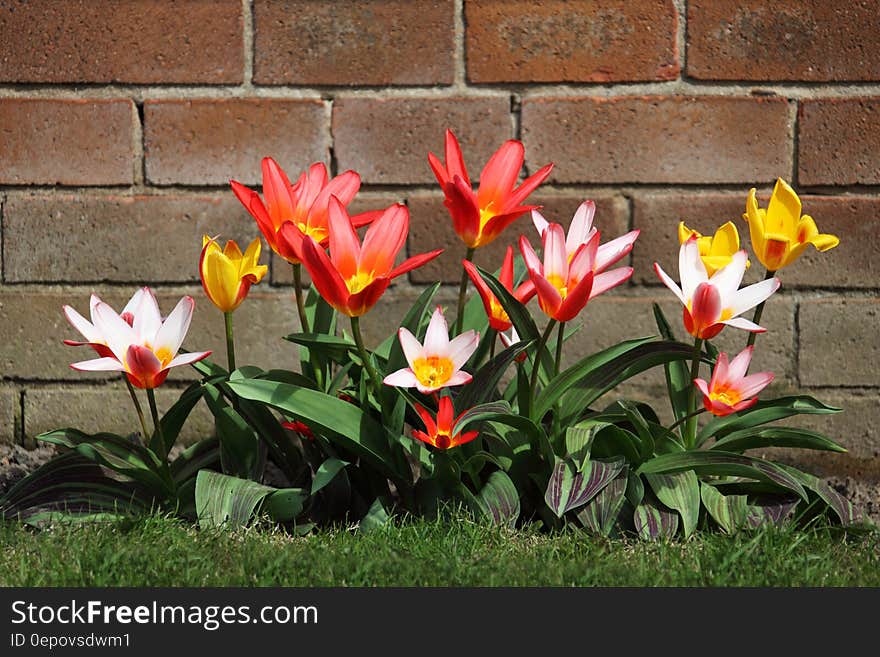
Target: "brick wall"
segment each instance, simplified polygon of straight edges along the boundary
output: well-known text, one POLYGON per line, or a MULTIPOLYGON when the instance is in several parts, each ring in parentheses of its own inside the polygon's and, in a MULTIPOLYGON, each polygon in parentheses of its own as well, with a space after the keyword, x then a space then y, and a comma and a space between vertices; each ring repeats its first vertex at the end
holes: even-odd
MULTIPOLYGON (((460 135, 469 167, 477 170, 502 140, 516 136, 526 144, 526 174, 550 160, 558 163, 550 182, 536 195, 550 217, 565 221, 584 197, 598 201, 597 219, 610 236, 636 226, 644 231, 633 254, 633 283, 593 302, 568 354, 572 358, 617 340, 654 332, 649 303, 657 298, 677 318, 677 303, 651 273, 654 259, 675 270, 677 221, 707 231, 731 218, 740 226, 747 190, 756 185, 765 200, 777 175, 792 181, 822 230, 841 235, 841 247, 821 256, 811 253, 782 274, 783 287, 764 315, 772 333, 759 339, 758 363, 777 372, 776 392, 802 390, 848 408, 845 414, 810 425, 829 427, 851 454, 822 462, 829 471, 880 478, 880 425, 877 321, 880 315, 880 20, 875 0, 480 0, 276 0, 137 0, 97 3, 86 0, 0 0, 0 211, 2 218, 2 285, 0 289, 0 440, 20 442, 62 423, 124 431, 133 425, 120 385, 66 367, 82 355, 60 343, 73 334, 59 311, 63 302, 84 310, 93 289, 113 303, 122 304, 138 283, 154 284, 166 311, 182 292, 197 296, 197 313, 187 346, 223 350, 221 316, 200 294, 196 266, 203 231, 247 241, 258 232, 225 184, 231 178, 258 185, 260 157, 272 154, 290 173, 318 160, 338 171, 356 168, 365 182, 358 209, 406 200, 412 213, 411 253, 442 244, 451 252, 394 287, 363 326, 373 341, 391 330, 422 283, 457 281, 461 252, 425 158, 429 150, 439 151, 446 126, 460 135)), ((295 359, 293 349, 276 338, 294 328, 289 269, 274 259, 271 274, 236 315, 241 361, 276 366, 295 359)), ((656 395, 662 379, 655 375, 629 391, 646 399, 656 395)), ((503 244, 479 252, 479 264, 498 266, 503 244)), ((159 401, 167 404, 187 375, 176 371, 159 401)), ((745 338, 729 329, 721 345, 738 350, 745 338)), ((202 415, 190 429, 190 436, 211 426, 202 415)), ((530 229, 522 218, 508 237, 530 229)), ((441 294, 450 301, 456 296, 451 284, 441 294)))

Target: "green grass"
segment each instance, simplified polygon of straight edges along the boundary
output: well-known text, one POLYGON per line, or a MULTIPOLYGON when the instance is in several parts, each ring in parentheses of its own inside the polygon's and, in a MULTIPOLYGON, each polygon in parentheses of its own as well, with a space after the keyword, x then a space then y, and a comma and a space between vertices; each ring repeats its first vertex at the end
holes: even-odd
POLYGON ((732 537, 700 533, 687 542, 651 544, 633 541, 595 539, 573 531, 555 535, 488 528, 463 519, 452 522, 416 520, 396 523, 366 535, 343 529, 323 531, 298 539, 276 531, 255 529, 236 533, 199 531, 175 520, 153 517, 126 523, 57 526, 37 532, 14 524, 0 525, 0 585, 13 586, 613 586, 880 586, 880 540, 876 534, 850 538, 831 528, 796 530, 769 529, 732 537))

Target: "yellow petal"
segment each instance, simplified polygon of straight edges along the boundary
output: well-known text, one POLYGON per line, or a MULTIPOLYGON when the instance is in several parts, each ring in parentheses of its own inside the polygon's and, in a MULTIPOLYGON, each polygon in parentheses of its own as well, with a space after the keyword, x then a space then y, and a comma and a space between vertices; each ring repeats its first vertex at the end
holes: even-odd
POLYGON ((789 257, 790 241, 786 235, 768 232, 764 236, 764 251, 757 254, 760 260, 769 271, 777 271, 791 262, 789 257))
POLYGON ((729 221, 719 227, 712 240, 712 245, 709 254, 715 256, 731 256, 739 250, 740 242, 738 232, 733 222, 729 221))
POLYGON ((229 240, 226 244, 224 251, 224 255, 228 258, 234 263, 238 264, 241 260, 243 256, 241 251, 237 244, 234 240, 229 240))
POLYGON ((211 300, 222 312, 231 312, 236 306, 235 299, 237 294, 239 282, 238 269, 225 255, 218 251, 209 251, 205 257, 203 267, 203 282, 211 300))
POLYGON ((711 277, 718 270, 729 264, 732 260, 732 256, 724 256, 708 255, 701 258, 707 270, 707 275, 711 277))
POLYGON ((696 235, 698 238, 701 237, 700 233, 694 230, 688 228, 683 221, 680 221, 678 228, 678 236, 680 244, 684 244, 692 235, 696 235))
POLYGON ((770 233, 776 233, 788 236, 789 240, 794 241, 798 221, 801 215, 801 203, 796 193, 785 181, 779 178, 776 183, 766 211, 765 232, 770 233))
POLYGON ((758 207, 756 197, 756 191, 753 187, 749 193, 746 206, 746 212, 743 216, 749 225, 750 236, 752 247, 758 259, 766 266, 763 255, 766 247, 764 235, 764 222, 765 216, 762 210, 758 207))
POLYGON ((836 247, 840 241, 837 236, 830 234, 819 234, 810 240, 810 242, 818 251, 823 252, 836 247))

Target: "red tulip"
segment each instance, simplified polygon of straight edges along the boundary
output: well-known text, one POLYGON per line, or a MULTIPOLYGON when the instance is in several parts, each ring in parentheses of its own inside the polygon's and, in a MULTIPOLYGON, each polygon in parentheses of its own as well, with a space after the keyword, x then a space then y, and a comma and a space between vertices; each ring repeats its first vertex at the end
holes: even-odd
MULTIPOLYGON (((463 263, 468 275, 476 287, 481 298, 488 317, 490 327, 500 332, 507 331, 512 325, 509 317, 496 297, 482 278, 472 262, 464 259, 463 263)), ((535 286, 531 280, 527 280, 514 290, 513 285, 514 268, 513 257, 513 248, 508 246, 498 279, 501 284, 522 304, 526 304, 535 294, 535 286)))
POLYGON ((442 397, 439 401, 439 406, 435 421, 430 412, 417 404, 416 410, 424 423, 427 431, 412 430, 412 435, 417 439, 439 449, 449 449, 464 444, 473 440, 478 436, 479 431, 471 431, 453 434, 454 427, 463 414, 455 418, 452 400, 448 397, 442 397))
POLYGON ((329 208, 329 255, 311 238, 302 240, 303 262, 311 276, 313 284, 324 299, 339 312, 352 317, 358 317, 366 313, 379 299, 393 279, 428 262, 442 253, 442 249, 411 257, 398 266, 394 266, 397 255, 406 242, 409 223, 408 209, 402 204, 391 205, 368 228, 362 245, 355 231, 355 227, 342 202, 331 196, 329 208))
POLYGON ((524 181, 519 187, 515 185, 524 161, 524 147, 520 141, 508 140, 490 158, 481 173, 478 192, 474 192, 465 167, 459 143, 451 130, 446 130, 445 165, 431 152, 428 157, 430 165, 445 195, 444 203, 451 215, 455 231, 468 248, 475 248, 489 244, 513 221, 524 213, 539 206, 522 204, 526 199, 550 174, 554 164, 548 164, 524 181))

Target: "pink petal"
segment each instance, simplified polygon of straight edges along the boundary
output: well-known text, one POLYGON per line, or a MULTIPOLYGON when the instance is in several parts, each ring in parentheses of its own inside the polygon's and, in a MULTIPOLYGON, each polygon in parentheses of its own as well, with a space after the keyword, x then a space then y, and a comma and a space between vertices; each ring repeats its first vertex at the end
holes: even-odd
POLYGON ((109 357, 100 358, 72 363, 70 367, 79 371, 125 371, 125 368, 118 359, 109 357))
POLYGON ((704 379, 696 378, 693 382, 694 384, 702 394, 705 397, 709 397, 710 391, 709 387, 704 379))
POLYGON ((541 275, 543 271, 543 265, 529 242, 524 236, 520 236, 519 241, 520 250, 526 266, 530 273, 534 272, 539 275, 541 275))
POLYGON ((539 235, 539 238, 543 238, 543 235, 549 225, 549 223, 538 210, 532 210, 530 214, 533 223, 539 235))
POLYGON ((411 367, 414 361, 422 355, 422 345, 414 335, 405 327, 401 327, 398 331, 399 340, 406 359, 411 367))
POLYGON ((423 354, 430 356, 447 356, 449 352, 448 324, 439 305, 433 313, 426 332, 423 354))
POLYGON ((594 265, 594 270, 597 274, 604 271, 630 253, 636 240, 640 234, 640 230, 635 230, 627 233, 626 234, 599 246, 594 265))
POLYGON ((466 372, 459 370, 452 375, 447 383, 445 387, 457 386, 464 385, 468 383, 473 379, 472 375, 466 372))
POLYGON ((460 369, 477 349, 479 342, 479 335, 473 330, 469 330, 450 341, 448 348, 449 358, 452 360, 454 369, 460 369))
POLYGON ((721 384, 726 383, 731 380, 729 369, 728 355, 724 352, 720 352, 718 356, 715 367, 712 373, 710 389, 714 390, 718 388, 721 384))
POLYGON ((627 281, 633 274, 633 267, 621 267, 613 270, 602 273, 594 277, 592 288, 590 295, 591 299, 627 281))
POLYGON ((359 239, 346 210, 340 201, 335 197, 331 197, 329 205, 330 259, 342 278, 346 280, 357 274, 361 250, 359 239))
POLYGON ((358 266, 359 271, 373 272, 377 276, 386 275, 393 268, 398 253, 404 247, 407 238, 409 223, 409 214, 406 206, 398 203, 388 208, 381 217, 373 222, 367 230, 361 249, 358 266))
POLYGON ((572 255, 581 244, 587 243, 591 236, 592 225, 596 207, 594 201, 588 200, 580 205, 576 211, 570 224, 566 241, 567 252, 572 255))
POLYGON ((563 281, 567 281, 569 268, 568 263, 568 255, 566 249, 564 230, 560 224, 552 223, 544 233, 543 246, 544 250, 543 257, 543 276, 548 279, 553 277, 557 277, 563 281))
POLYGON ((728 374, 728 379, 732 381, 736 381, 743 378, 746 374, 754 351, 754 344, 743 349, 730 363, 728 374))
POLYGON ((746 377, 739 381, 735 388, 740 395, 744 398, 748 398, 753 397, 769 385, 774 379, 774 374, 771 372, 761 372, 746 377))

